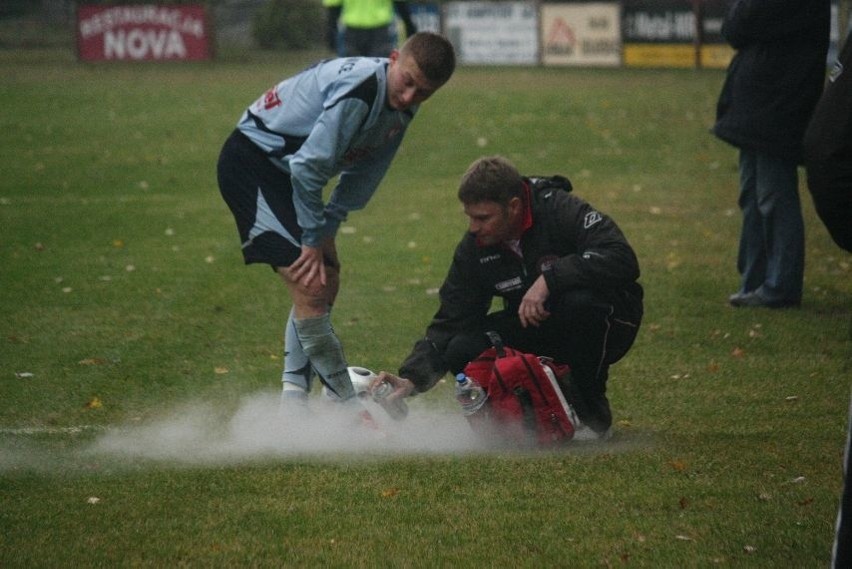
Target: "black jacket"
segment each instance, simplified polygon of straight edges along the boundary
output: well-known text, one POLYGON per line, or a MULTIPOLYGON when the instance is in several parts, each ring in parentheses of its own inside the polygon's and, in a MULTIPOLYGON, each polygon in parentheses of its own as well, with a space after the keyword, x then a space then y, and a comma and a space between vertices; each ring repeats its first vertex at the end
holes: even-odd
POLYGON ((448 274, 440 290, 440 307, 427 329, 426 338, 418 342, 400 369, 400 375, 413 381, 419 392, 427 390, 447 371, 440 357, 450 340, 461 331, 478 329, 488 313, 494 296, 502 298, 505 309, 517 312, 524 294, 543 272, 552 297, 570 289, 591 289, 607 294, 618 295, 627 292, 640 299, 643 293, 641 286, 636 282, 640 273, 635 253, 614 221, 578 197, 569 193, 571 185, 564 177, 527 179, 533 224, 521 237, 522 259, 505 246, 479 246, 474 235, 466 234, 458 245, 448 274))
POLYGON ((726 16, 722 28, 722 35, 737 51, 729 66, 726 79, 717 103, 717 118, 713 131, 718 137, 738 148, 759 151, 801 162, 803 135, 814 107, 820 95, 825 76, 830 24, 830 0, 734 0, 726 16))

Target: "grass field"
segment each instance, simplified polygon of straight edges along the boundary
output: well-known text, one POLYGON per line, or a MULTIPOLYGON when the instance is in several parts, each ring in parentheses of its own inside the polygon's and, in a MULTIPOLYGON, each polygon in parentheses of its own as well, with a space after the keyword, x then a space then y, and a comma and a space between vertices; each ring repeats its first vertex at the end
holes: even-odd
POLYGON ((802 190, 808 237, 805 303, 798 311, 733 310, 725 302, 738 285, 734 264, 738 233, 736 152, 709 135, 722 71, 464 68, 422 109, 381 189, 366 210, 352 215, 338 239, 345 281, 333 318, 352 364, 394 370, 435 311, 437 289, 466 222, 454 197, 458 176, 481 154, 503 153, 526 174, 562 173, 573 180, 577 193, 616 218, 638 252, 646 291, 646 319, 633 351, 611 371, 610 394, 616 421, 613 441, 550 453, 477 452, 455 409, 449 383, 411 401, 411 419, 387 440, 361 440, 336 423, 284 435, 273 423, 283 323, 290 304, 269 268, 243 266, 233 223, 215 185, 215 164, 220 146, 245 106, 272 84, 312 60, 310 55, 249 56, 202 64, 86 65, 59 51, 0 52, 0 567, 173 566, 492 567, 826 567, 838 502, 849 396, 852 308, 850 257, 833 245, 802 190))

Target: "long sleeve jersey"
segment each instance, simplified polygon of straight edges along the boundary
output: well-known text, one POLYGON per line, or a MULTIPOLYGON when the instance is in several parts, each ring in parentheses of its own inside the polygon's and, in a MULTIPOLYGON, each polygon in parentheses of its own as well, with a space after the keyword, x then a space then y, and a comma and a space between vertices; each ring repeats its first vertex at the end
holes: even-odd
POLYGON ((291 176, 294 205, 298 222, 303 231, 302 244, 316 247, 325 236, 333 236, 349 212, 363 208, 375 192, 398 149, 407 127, 417 111, 416 105, 404 111, 393 110, 387 102, 387 80, 388 60, 384 58, 344 58, 321 62, 277 84, 246 109, 236 127, 266 153, 275 165, 291 176), (322 200, 323 187, 338 174, 339 180, 326 205, 322 200))

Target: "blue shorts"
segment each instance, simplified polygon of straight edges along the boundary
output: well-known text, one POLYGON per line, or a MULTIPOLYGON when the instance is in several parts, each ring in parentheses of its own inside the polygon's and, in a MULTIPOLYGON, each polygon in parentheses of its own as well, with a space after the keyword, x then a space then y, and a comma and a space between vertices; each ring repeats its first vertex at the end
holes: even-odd
POLYGON ((241 242, 245 263, 266 263, 274 268, 290 266, 301 255, 301 239, 302 231, 298 224, 292 199, 293 189, 289 175, 275 166, 261 149, 254 144, 238 130, 234 130, 224 144, 219 157, 217 168, 218 182, 221 194, 235 218, 241 242))

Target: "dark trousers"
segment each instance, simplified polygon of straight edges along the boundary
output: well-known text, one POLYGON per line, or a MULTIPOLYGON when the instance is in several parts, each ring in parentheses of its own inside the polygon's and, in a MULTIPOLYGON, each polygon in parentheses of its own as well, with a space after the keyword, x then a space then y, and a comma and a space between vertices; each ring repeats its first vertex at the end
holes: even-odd
POLYGON ((444 354, 445 361, 452 372, 457 373, 471 360, 491 345, 484 333, 489 330, 498 332, 506 345, 522 351, 548 357, 570 366, 571 373, 567 395, 582 421, 597 431, 603 431, 611 426, 612 417, 606 393, 609 366, 622 358, 632 346, 640 325, 643 311, 641 299, 627 293, 600 293, 588 290, 572 290, 552 300, 550 311, 552 315, 538 327, 523 328, 515 311, 506 310, 489 314, 481 329, 457 336, 451 340, 444 354))

